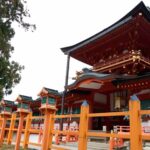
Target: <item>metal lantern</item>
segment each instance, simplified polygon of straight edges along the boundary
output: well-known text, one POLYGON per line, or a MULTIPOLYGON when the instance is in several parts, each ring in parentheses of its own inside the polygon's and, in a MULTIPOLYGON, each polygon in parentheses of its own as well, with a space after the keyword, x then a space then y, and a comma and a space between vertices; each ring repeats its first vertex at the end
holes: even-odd
POLYGON ((30 107, 30 103, 33 101, 32 98, 32 97, 21 95, 19 95, 16 100, 18 102, 17 111, 17 112, 24 111, 22 112, 27 112, 27 113, 31 111, 30 107))
POLYGON ((1 104, 1 114, 6 115, 11 115, 12 111, 12 107, 14 106, 14 102, 12 101, 6 100, 2 100, 0 104, 1 104))

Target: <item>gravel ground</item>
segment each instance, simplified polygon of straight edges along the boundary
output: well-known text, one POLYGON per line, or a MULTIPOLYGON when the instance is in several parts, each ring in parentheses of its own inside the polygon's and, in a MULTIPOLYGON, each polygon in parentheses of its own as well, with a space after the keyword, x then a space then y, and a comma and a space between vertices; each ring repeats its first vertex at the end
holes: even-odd
MULTIPOLYGON (((1 148, 0 149, 1 150, 14 150, 15 148, 15 146, 13 145, 9 145, 3 144, 1 148)), ((18 150, 26 150, 20 147, 20 149, 18 150)), ((28 150, 34 150, 32 149, 25 149, 28 150)))

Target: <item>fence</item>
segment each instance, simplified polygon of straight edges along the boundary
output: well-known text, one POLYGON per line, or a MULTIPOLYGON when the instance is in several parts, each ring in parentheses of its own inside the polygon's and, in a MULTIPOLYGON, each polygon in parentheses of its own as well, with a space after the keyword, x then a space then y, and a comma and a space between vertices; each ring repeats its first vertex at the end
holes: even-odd
MULTIPOLYGON (((59 147, 52 145, 52 139, 54 135, 60 135, 58 134, 69 136, 78 136, 78 150, 86 150, 87 148, 87 143, 88 137, 94 136, 95 137, 100 137, 119 138, 126 139, 130 140, 130 150, 142 150, 142 140, 150 140, 150 134, 144 133, 142 132, 141 121, 141 115, 148 114, 150 114, 150 110, 141 110, 140 107, 140 101, 138 100, 130 100, 129 103, 129 111, 127 112, 119 112, 97 113, 89 113, 89 106, 86 101, 82 104, 81 109, 81 113, 79 114, 61 115, 55 115, 55 111, 53 111, 45 110, 43 116, 32 116, 32 113, 30 113, 26 116, 23 119, 24 128, 19 127, 20 121, 20 117, 17 116, 16 113, 13 113, 10 118, 1 116, 0 119, 0 144, 3 144, 3 142, 8 142, 6 143, 11 144, 14 142, 19 144, 16 144, 15 150, 19 150, 19 146, 21 142, 22 143, 22 147, 27 149, 28 145, 42 146, 41 147, 42 150, 55 149, 64 149, 59 147), (88 129, 88 122, 89 118, 98 117, 111 117, 114 116, 129 116, 130 122, 129 130, 126 133, 121 131, 122 132, 117 133, 113 132, 109 133, 99 132, 90 132, 88 129), (54 130, 54 123, 56 118, 79 118, 80 120, 79 127, 79 131, 61 130, 54 130), (40 119, 39 118, 44 120, 44 127, 43 129, 37 128, 36 129, 31 127, 31 123, 33 119, 38 119, 36 118, 40 119), (40 143, 38 142, 36 143, 29 141, 29 138, 30 134, 42 134, 42 142, 40 143), (13 135, 16 131, 16 133, 18 137, 18 132, 24 133, 24 135, 23 139, 16 138, 16 140, 13 139, 13 135)), ((110 150, 112 149, 111 144, 110 146, 110 150)))

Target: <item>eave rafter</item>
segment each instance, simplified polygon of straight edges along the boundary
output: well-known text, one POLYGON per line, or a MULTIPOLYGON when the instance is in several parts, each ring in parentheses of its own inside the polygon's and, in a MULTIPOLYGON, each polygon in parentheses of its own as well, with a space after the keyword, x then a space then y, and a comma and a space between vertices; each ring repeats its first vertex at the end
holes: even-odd
MULTIPOLYGON (((108 35, 104 36, 102 39, 95 41, 92 43, 83 47, 74 54, 72 54, 73 57, 78 59, 84 62, 87 61, 88 64, 88 60, 89 61, 91 65, 99 61, 99 59, 99 58, 103 56, 103 50, 111 49, 108 51, 110 51, 113 49, 108 47, 110 46, 109 45, 111 45, 112 48, 114 46, 112 45, 118 45, 118 41, 122 40, 124 44, 124 39, 128 39, 127 38, 125 38, 128 34, 130 32, 134 29, 135 26, 134 23, 136 20, 136 18, 135 17, 132 21, 127 24, 126 24, 114 31, 108 35), (97 56, 97 52, 98 50, 98 54, 97 56), (97 57, 98 59, 94 59, 97 57), (107 49, 106 47, 107 44, 107 49), (100 52, 101 50, 101 54, 100 52), (92 56, 91 54, 92 52, 92 56), (99 56, 100 55, 102 56, 99 56)), ((130 40, 126 40, 128 41, 130 40)), ((106 52, 105 53, 106 55, 106 52)))
POLYGON ((104 63, 100 63, 96 66, 94 66, 92 70, 95 72, 110 72, 115 69, 120 67, 125 68, 125 66, 129 65, 130 64, 142 64, 146 67, 150 68, 150 60, 146 58, 142 55, 140 49, 139 51, 135 51, 133 50, 130 54, 130 52, 121 56, 118 57, 120 58, 116 58, 104 63))
POLYGON ((150 81, 148 80, 138 80, 138 82, 130 82, 124 83, 120 85, 117 86, 118 89, 122 90, 126 89, 131 91, 135 91, 133 92, 137 91, 136 92, 141 90, 142 89, 149 89, 150 87, 150 81))

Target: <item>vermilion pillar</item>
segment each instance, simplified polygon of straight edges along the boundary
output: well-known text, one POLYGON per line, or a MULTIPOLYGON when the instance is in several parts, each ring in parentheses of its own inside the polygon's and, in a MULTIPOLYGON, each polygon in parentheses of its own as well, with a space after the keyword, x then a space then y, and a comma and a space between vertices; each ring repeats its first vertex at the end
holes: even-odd
MULTIPOLYGON (((16 143, 15 150, 19 150, 20 145, 21 141, 21 136, 23 128, 23 123, 26 116, 30 113, 31 113, 30 105, 32 101, 32 97, 27 96, 23 95, 19 95, 16 100, 18 103, 17 110, 17 114, 18 114, 20 118, 19 119, 19 124, 17 132, 16 143)), ((25 138, 24 138, 25 140, 23 142, 23 147, 26 147, 27 143, 26 142, 28 138, 27 139, 28 134, 27 136, 27 130, 25 127, 24 134, 25 138)), ((29 119, 27 119, 25 120, 28 125, 28 123, 29 119)))
POLYGON ((20 118, 19 119, 19 126, 18 127, 16 141, 15 150, 19 150, 20 149, 19 146, 20 148, 21 136, 23 127, 23 123, 25 116, 27 116, 28 113, 23 111, 19 111, 20 118))
POLYGON ((11 114, 7 112, 2 112, 1 115, 2 119, 3 117, 2 124, 0 134, 0 147, 3 143, 4 137, 6 125, 7 118, 11 116, 11 114))
POLYGON ((88 119, 87 115, 89 114, 89 106, 87 102, 88 101, 84 101, 81 107, 80 121, 79 128, 79 133, 78 146, 78 150, 87 150, 87 138, 88 124, 88 119))
POLYGON ((28 146, 29 137, 30 135, 29 130, 31 127, 31 123, 32 119, 31 121, 32 113, 30 112, 27 116, 26 120, 26 124, 24 132, 24 137, 23 148, 26 148, 27 150, 28 146))
POLYGON ((7 144, 11 144, 12 140, 12 138, 14 130, 13 130, 15 125, 16 117, 16 113, 13 113, 11 119, 10 128, 9 129, 7 141, 7 144))
POLYGON ((52 131, 54 127, 54 116, 56 109, 51 107, 50 105, 45 105, 46 106, 42 106, 40 109, 43 114, 44 114, 44 124, 43 133, 42 146, 42 150, 48 150, 52 148, 50 148, 52 144, 52 140, 53 134, 52 136, 52 131))
POLYGON ((142 150, 142 141, 141 137, 142 133, 141 126, 141 118, 140 118, 141 116, 139 115, 140 107, 140 101, 136 96, 136 95, 132 96, 131 97, 131 98, 129 102, 130 120, 130 150, 142 150))
POLYGON ((3 143, 3 142, 5 130, 7 118, 4 116, 2 124, 2 126, 0 134, 0 147, 3 143))

